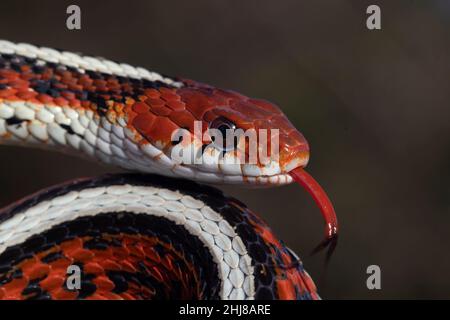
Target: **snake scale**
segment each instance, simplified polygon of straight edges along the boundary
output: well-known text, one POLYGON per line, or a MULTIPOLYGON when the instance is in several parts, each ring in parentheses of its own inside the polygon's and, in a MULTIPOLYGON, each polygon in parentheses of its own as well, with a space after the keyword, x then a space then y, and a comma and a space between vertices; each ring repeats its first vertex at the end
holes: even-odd
POLYGON ((186 79, 165 76, 146 69, 112 61, 28 44, 0 41, 0 143, 55 150, 92 159, 136 172, 75 180, 36 193, 5 208, 0 211, 0 299, 319 299, 316 287, 297 256, 275 236, 265 222, 238 200, 226 196, 216 189, 198 183, 239 185, 247 187, 284 185, 296 181, 310 193, 319 206, 325 219, 325 239, 316 249, 328 248, 329 255, 336 245, 338 225, 332 204, 316 181, 303 170, 309 160, 309 145, 275 104, 186 79), (237 148, 245 142, 245 137, 238 138, 230 148, 219 148, 212 137, 197 136, 195 123, 200 123, 201 134, 212 128, 224 131, 239 129, 278 130, 279 158, 267 162, 245 163, 228 161, 247 157, 248 149, 237 148), (175 146, 184 150, 195 150, 195 157, 208 161, 199 162, 175 161, 172 156, 175 146), (81 287, 74 289, 67 286, 67 270, 73 264, 81 269, 81 287), (172 134, 179 129, 186 130, 189 139, 172 140, 172 134))

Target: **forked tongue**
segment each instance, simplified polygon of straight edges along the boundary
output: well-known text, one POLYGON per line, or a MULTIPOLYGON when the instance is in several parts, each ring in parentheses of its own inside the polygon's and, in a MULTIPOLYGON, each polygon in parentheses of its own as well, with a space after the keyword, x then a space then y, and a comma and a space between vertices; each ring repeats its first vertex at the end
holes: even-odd
POLYGON ((320 209, 325 222, 325 239, 313 250, 312 255, 328 247, 326 257, 326 261, 328 262, 336 246, 338 238, 338 224, 336 214, 330 200, 325 192, 315 179, 302 168, 299 167, 289 172, 293 179, 309 192, 320 209))

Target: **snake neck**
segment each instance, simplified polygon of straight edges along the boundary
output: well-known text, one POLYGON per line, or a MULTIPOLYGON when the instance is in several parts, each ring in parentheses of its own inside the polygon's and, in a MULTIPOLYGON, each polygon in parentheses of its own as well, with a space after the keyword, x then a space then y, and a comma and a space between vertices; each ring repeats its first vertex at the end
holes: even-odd
POLYGON ((265 222, 241 203, 223 195, 217 190, 190 182, 149 175, 127 174, 78 180, 44 190, 0 211, 0 299, 145 299, 149 298, 212 299, 303 299, 318 298, 315 286, 296 255, 277 239, 265 222), (66 271, 69 266, 79 267, 81 284, 77 290, 67 290, 65 281, 66 271))
POLYGON ((135 122, 141 121, 135 104, 151 95, 160 94, 161 90, 169 90, 183 86, 180 82, 142 68, 135 68, 125 64, 120 64, 107 60, 78 55, 47 48, 39 48, 26 44, 15 44, 0 40, 0 144, 27 146, 55 150, 97 160, 125 168, 146 172, 162 172, 170 176, 170 160, 162 157, 160 149, 146 140, 145 148, 141 148, 143 137, 135 128, 135 122))

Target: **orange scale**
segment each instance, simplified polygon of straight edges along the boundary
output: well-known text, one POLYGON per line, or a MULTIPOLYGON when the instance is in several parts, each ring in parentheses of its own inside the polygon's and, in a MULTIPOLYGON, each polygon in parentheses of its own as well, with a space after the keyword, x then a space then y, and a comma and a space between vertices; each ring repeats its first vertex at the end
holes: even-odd
POLYGON ((81 100, 81 106, 86 109, 90 109, 92 104, 91 102, 87 100, 83 100, 82 102, 81 100))
POLYGON ((278 280, 276 283, 277 287, 277 291, 280 299, 283 300, 293 300, 296 298, 295 289, 291 282, 288 280, 278 280))
POLYGON ((82 247, 83 245, 83 240, 80 238, 75 238, 70 240, 62 242, 59 246, 62 251, 66 254, 66 256, 71 254, 67 254, 70 253, 82 247))
POLYGON ((61 91, 61 96, 70 101, 71 100, 76 99, 76 97, 75 93, 68 91, 63 91, 62 93, 61 91))
POLYGON ((34 74, 30 73, 22 73, 21 75, 21 79, 28 81, 29 81, 36 78, 36 76, 34 74))
POLYGON ((96 86, 96 91, 101 92, 107 92, 109 91, 109 87, 105 86, 96 86))
POLYGON ((25 278, 17 278, 3 285, 2 287, 5 293, 4 299, 12 300, 13 299, 22 299, 22 297, 21 293, 28 285, 28 280, 25 278))
POLYGON ((157 263, 159 263, 161 262, 161 258, 160 256, 154 248, 150 247, 145 247, 144 250, 146 257, 157 263))
POLYGON ((160 87, 159 90, 162 94, 169 94, 174 92, 174 89, 169 88, 165 87, 160 87))
POLYGON ((41 75, 41 79, 45 81, 48 81, 52 79, 53 78, 53 74, 51 73, 45 73, 41 75))
POLYGON ((94 81, 87 75, 81 75, 83 76, 79 77, 79 81, 78 79, 79 84, 85 85, 89 85, 93 84, 94 81))
POLYGON ((21 68, 21 74, 23 74, 31 71, 31 69, 30 65, 22 65, 21 68))
POLYGON ((57 70, 57 74, 58 74, 63 78, 72 78, 72 73, 70 71, 66 70, 57 70))
POLYGON ((81 102, 77 99, 69 99, 69 105, 74 108, 80 108, 81 106, 81 102))
POLYGON ((122 83, 122 90, 124 91, 131 92, 133 91, 133 87, 128 83, 124 83, 123 85, 122 83))
POLYGON ((180 100, 180 96, 173 91, 172 90, 168 92, 162 92, 160 97, 166 101, 178 101, 180 100))
POLYGON ((68 100, 62 97, 58 97, 54 99, 55 103, 59 106, 68 106, 69 104, 68 100))
POLYGON ((302 277, 302 278, 305 284, 308 289, 309 292, 316 292, 317 290, 316 286, 312 278, 307 275, 306 275, 302 277))
POLYGON ((291 258, 287 253, 282 251, 280 254, 282 259, 283 263, 288 264, 292 262, 291 258))
POLYGON ((123 247, 119 247, 115 248, 115 249, 113 253, 115 258, 120 259, 120 260, 125 259, 130 255, 130 251, 127 249, 123 247))
POLYGON ((98 290, 108 291, 112 291, 115 287, 114 283, 107 277, 105 276, 98 276, 100 277, 96 277, 92 282, 96 285, 98 290))
POLYGON ((186 104, 184 102, 180 101, 171 100, 166 102, 166 106, 173 110, 174 111, 182 111, 186 109, 186 104))
POLYGON ((94 79, 93 84, 98 87, 106 87, 107 85, 107 81, 106 81, 102 79, 94 79))
POLYGON ((95 255, 95 261, 100 261, 103 259, 109 259, 114 256, 112 251, 111 248, 108 248, 104 250, 92 250, 92 251, 95 255))
POLYGON ((58 83, 53 84, 53 88, 54 87, 58 89, 63 90, 67 89, 68 85, 64 83, 60 82, 58 83))
POLYGON ((39 94, 37 97, 37 98, 41 103, 46 104, 54 104, 53 102, 53 98, 51 96, 44 94, 39 94))
POLYGON ((173 111, 165 106, 153 106, 151 110, 154 114, 161 116, 166 116, 170 115, 173 111))
MULTIPOLYGON (((154 124, 152 128, 146 132, 147 136, 145 137, 150 138, 154 141, 160 141, 164 143, 170 143, 171 135, 177 130, 179 130, 180 126, 173 122, 170 118, 164 117, 157 117, 154 124)), ((142 256, 144 253, 142 250, 142 256)))
POLYGON ((156 106, 164 106, 165 102, 163 100, 155 98, 147 98, 145 101, 146 105, 147 104, 152 108, 156 106))
POLYGON ((60 300, 74 300, 77 298, 78 294, 78 292, 74 291, 69 291, 63 288, 59 288, 53 292, 50 292, 50 296, 51 295, 53 299, 60 300))
POLYGON ((189 109, 192 105, 193 106, 205 107, 213 105, 213 101, 205 95, 201 93, 197 92, 193 91, 195 92, 189 92, 181 94, 182 96, 182 101, 185 102, 189 109))
POLYGON ((108 300, 123 300, 123 297, 122 299, 121 295, 111 292, 102 292, 101 295, 108 300))
POLYGON ((149 106, 146 104, 142 102, 138 102, 133 104, 132 109, 134 111, 137 113, 145 113, 149 111, 149 106))
POLYGON ((27 101, 37 96, 38 94, 34 91, 25 91, 17 93, 17 97, 23 100, 25 100, 27 101))
POLYGON ((169 117, 178 127, 182 127, 193 128, 194 126, 194 121, 196 120, 192 114, 190 112, 186 111, 178 111, 176 112, 172 112, 169 116, 169 117))
POLYGON ((226 98, 232 99, 243 100, 248 100, 248 97, 245 96, 237 92, 230 90, 216 89, 215 93, 222 96, 226 98))
POLYGON ((9 86, 13 88, 20 89, 24 89, 28 88, 29 82, 25 80, 23 80, 19 78, 9 82, 9 86))
POLYGON ((207 102, 209 103, 190 103, 186 102, 187 104, 186 109, 188 109, 190 113, 191 113, 197 118, 202 118, 204 114, 213 108, 213 107, 218 104, 207 102))
POLYGON ((115 93, 119 93, 120 91, 120 86, 118 84, 112 83, 108 83, 107 87, 110 89, 108 90, 115 93))
POLYGON ((102 274, 104 273, 104 269, 99 263, 95 262, 89 262, 85 264, 83 269, 84 269, 85 272, 91 274, 102 274))
POLYGON ((51 268, 49 265, 45 264, 38 264, 33 268, 26 272, 30 280, 32 280, 42 278, 48 275, 51 270, 51 268))
POLYGON ((156 290, 154 289, 152 289, 148 287, 143 286, 145 287, 141 287, 140 289, 145 297, 152 297, 156 294, 156 290))
POLYGON ((21 263, 20 262, 19 266, 25 274, 26 273, 33 268, 36 264, 41 263, 37 257, 33 255, 33 256, 27 259, 21 263))
POLYGON ((307 285, 305 281, 306 281, 306 277, 302 277, 302 275, 301 274, 297 272, 297 274, 290 277, 290 281, 295 284, 295 288, 296 287, 298 292, 301 294, 305 292, 309 292, 308 286, 307 285))
POLYGON ((134 273, 138 272, 137 271, 133 264, 126 260, 122 260, 124 261, 121 261, 122 267, 123 270, 127 272, 134 273))
POLYGON ((115 93, 116 94, 112 94, 114 95, 112 96, 114 100, 116 100, 120 101, 122 99, 122 95, 115 93))
POLYGON ((67 78, 63 77, 60 82, 66 86, 67 89, 69 85, 77 85, 78 83, 77 84, 77 79, 73 78, 67 78))
POLYGON ((120 114, 121 113, 124 111, 124 107, 125 107, 122 103, 118 103, 110 100, 111 101, 107 101, 107 104, 109 108, 114 110, 116 112, 120 114))
POLYGON ((175 274, 176 278, 181 278, 183 273, 183 272, 179 266, 175 266, 172 270, 171 268, 171 272, 173 272, 175 274))
POLYGON ((169 270, 172 270, 173 268, 172 258, 167 255, 165 255, 162 260, 161 262, 164 267, 169 270))
POLYGON ((75 261, 78 261, 83 262, 91 260, 95 255, 92 251, 84 249, 79 248, 72 253, 72 256, 75 261))
POLYGON ((8 69, 4 69, 0 70, 0 76, 4 78, 10 79, 15 79, 20 77, 20 74, 12 70, 8 69))
POLYGON ((19 91, 16 89, 12 88, 8 88, 6 89, 0 90, 0 98, 8 98, 13 96, 19 91))
POLYGON ((126 291, 133 292, 137 292, 141 291, 141 286, 138 284, 134 282, 128 282, 128 290, 126 291))
POLYGON ((143 249, 143 246, 137 243, 135 243, 135 244, 128 247, 129 250, 131 254, 132 255, 141 259, 142 259, 145 257, 145 253, 143 249))
POLYGON ((154 267, 151 267, 150 271, 151 275, 153 275, 156 279, 162 283, 166 282, 165 281, 165 280, 162 273, 159 270, 156 266, 152 266, 154 267))
POLYGON ((92 92, 97 92, 96 87, 92 85, 86 85, 85 87, 84 85, 84 90, 92 92))
POLYGON ((68 83, 68 87, 70 90, 77 91, 83 91, 83 86, 79 84, 74 83, 70 83, 69 85, 68 83))
POLYGON ((153 124, 156 120, 157 116, 149 112, 143 114, 139 114, 133 119, 132 120, 132 126, 139 132, 144 136, 146 136, 147 132, 150 131, 153 126, 153 124))
POLYGON ((126 300, 136 300, 136 298, 132 295, 126 292, 124 292, 120 294, 121 297, 126 300))
POLYGON ((122 266, 118 263, 114 261, 109 259, 106 259, 102 261, 97 262, 106 270, 111 271, 111 270, 116 271, 120 271, 122 270, 122 266))
POLYGON ((39 283, 42 289, 46 291, 50 291, 56 289, 56 288, 60 288, 64 285, 65 279, 64 277, 57 275, 51 275, 46 278, 39 283))
POLYGON ((155 89, 145 89, 144 92, 145 95, 150 98, 155 99, 159 98, 160 96, 160 92, 155 89))
POLYGON ((107 81, 106 79, 107 84, 112 86, 113 85, 120 85, 119 80, 118 82, 117 78, 112 77, 108 77, 107 81))
MULTIPOLYGON (((43 104, 35 97, 37 97, 37 93, 36 92, 36 96, 28 98, 27 101, 28 102, 35 104, 43 104)), ((18 99, 22 100, 21 98, 18 99)))
MULTIPOLYGON (((145 102, 145 101, 148 97, 144 95, 138 95, 135 100, 141 102, 145 102)), ((120 95, 120 92, 119 93, 120 95)))

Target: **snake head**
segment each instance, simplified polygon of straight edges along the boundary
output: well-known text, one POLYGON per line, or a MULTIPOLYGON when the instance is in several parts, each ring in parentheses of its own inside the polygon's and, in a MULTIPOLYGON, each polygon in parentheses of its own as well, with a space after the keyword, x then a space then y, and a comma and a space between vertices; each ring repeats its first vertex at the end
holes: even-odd
POLYGON ((145 108, 140 106, 132 108, 138 114, 129 121, 143 137, 143 150, 148 149, 147 153, 154 158, 159 166, 166 166, 166 171, 156 166, 158 173, 188 178, 209 183, 221 183, 251 186, 268 186, 288 184, 295 181, 309 192, 318 205, 325 219, 325 240, 316 248, 319 250, 329 246, 328 257, 336 246, 338 226, 336 216, 330 200, 318 183, 303 169, 309 161, 309 147, 305 138, 293 125, 277 106, 267 101, 250 98, 230 90, 224 90, 189 80, 180 80, 181 86, 177 88, 161 88, 146 90, 145 108))
POLYGON ((183 80, 181 88, 162 88, 148 91, 144 111, 139 114, 139 108, 134 107, 138 114, 128 122, 143 136, 143 144, 149 144, 158 150, 149 153, 154 157, 156 152, 162 163, 167 165, 169 170, 157 170, 160 173, 189 178, 209 183, 220 183, 253 186, 271 186, 292 183, 293 179, 289 172, 296 168, 306 166, 309 158, 309 147, 305 138, 292 124, 279 108, 270 102, 250 98, 232 91, 219 89, 189 80, 183 80))

